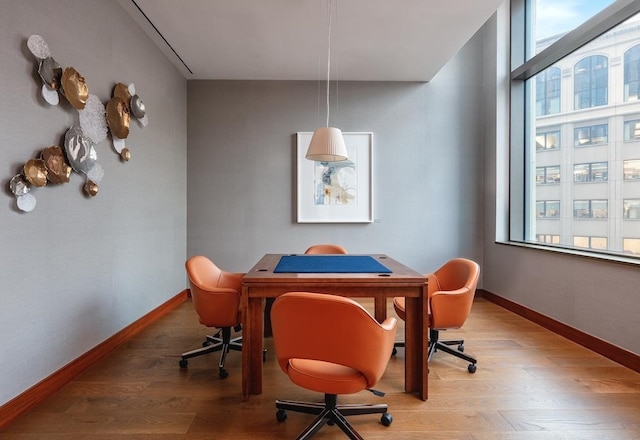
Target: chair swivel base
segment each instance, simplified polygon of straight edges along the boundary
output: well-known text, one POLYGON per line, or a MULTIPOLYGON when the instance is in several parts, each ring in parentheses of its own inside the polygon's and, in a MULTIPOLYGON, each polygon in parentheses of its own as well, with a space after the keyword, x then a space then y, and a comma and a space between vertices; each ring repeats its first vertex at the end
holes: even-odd
POLYGON ((276 417, 279 422, 284 422, 287 418, 286 410, 308 414, 317 415, 316 419, 297 437, 297 440, 309 439, 319 431, 325 424, 336 425, 352 440, 359 440, 363 439, 346 419, 344 416, 374 414, 382 414, 380 421, 385 426, 389 426, 392 422, 392 416, 387 412, 388 408, 387 404, 364 405, 362 404, 351 404, 337 405, 337 395, 331 394, 325 394, 325 403, 317 403, 281 400, 276 400, 276 417))
POLYGON ((219 363, 219 376, 222 380, 228 377, 228 373, 224 366, 227 353, 231 350, 238 351, 242 351, 242 337, 231 339, 230 334, 231 328, 224 328, 221 330, 223 338, 219 337, 220 332, 214 336, 207 335, 206 339, 203 343, 201 348, 189 351, 182 354, 179 363, 180 368, 185 368, 189 365, 187 359, 215 352, 220 351, 221 353, 221 357, 219 363))
POLYGON ((467 369, 469 373, 475 373, 477 369, 476 365, 477 361, 476 359, 464 353, 464 340, 441 340, 435 339, 430 342, 428 356, 429 361, 435 351, 441 350, 447 353, 469 362, 467 369), (457 350, 450 348, 454 345, 458 345, 457 350))
MULTIPOLYGON (((468 355, 464 354, 464 340, 438 340, 436 336, 434 341, 434 336, 431 332, 432 339, 429 344, 428 355, 428 360, 430 360, 432 356, 437 350, 441 350, 445 352, 469 362, 467 369, 469 373, 475 373, 477 369, 476 365, 477 361, 476 359, 468 355), (455 350, 448 346, 457 345, 459 349, 455 350)), ((397 348, 406 346, 404 342, 395 342, 393 347, 392 356, 397 355, 397 348)))

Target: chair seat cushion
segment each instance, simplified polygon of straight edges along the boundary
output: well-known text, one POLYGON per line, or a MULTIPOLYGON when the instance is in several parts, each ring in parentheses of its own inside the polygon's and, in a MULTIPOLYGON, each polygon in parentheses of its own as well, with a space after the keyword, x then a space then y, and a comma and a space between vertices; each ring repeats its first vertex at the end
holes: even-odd
POLYGON ((352 368, 337 364, 323 361, 306 359, 291 359, 288 366, 287 373, 291 380, 296 384, 307 389, 327 394, 350 394, 359 392, 367 388, 367 382, 365 376, 358 371, 352 368))

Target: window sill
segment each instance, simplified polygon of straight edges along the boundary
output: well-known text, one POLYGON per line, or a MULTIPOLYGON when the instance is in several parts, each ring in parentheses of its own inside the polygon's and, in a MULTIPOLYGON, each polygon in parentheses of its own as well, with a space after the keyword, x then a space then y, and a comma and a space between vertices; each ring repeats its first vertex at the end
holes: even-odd
POLYGON ((546 245, 542 243, 538 243, 519 241, 496 241, 496 244, 516 247, 539 251, 557 253, 575 256, 578 257, 592 259, 614 263, 640 267, 640 256, 635 257, 616 253, 602 252, 582 250, 566 247, 546 245))

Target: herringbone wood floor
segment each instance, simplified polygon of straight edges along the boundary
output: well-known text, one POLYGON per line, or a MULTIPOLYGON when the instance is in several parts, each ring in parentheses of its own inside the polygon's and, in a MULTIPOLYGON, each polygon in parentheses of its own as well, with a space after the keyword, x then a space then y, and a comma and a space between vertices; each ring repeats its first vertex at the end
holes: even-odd
MULTIPOLYGON (((444 337, 465 337, 466 351, 479 359, 477 373, 468 374, 465 361, 437 352, 430 364, 429 400, 425 402, 403 392, 403 350, 391 359, 385 376, 376 388, 388 393, 383 399, 366 392, 340 398, 342 402, 387 402, 394 421, 390 427, 383 427, 375 415, 349 418, 357 429, 366 439, 501 440, 640 440, 640 374, 628 369, 548 331, 483 299, 477 299, 470 318, 462 330, 446 332, 444 337)), ((292 412, 283 424, 275 420, 274 399, 321 400, 322 396, 294 387, 276 365, 271 339, 265 342, 269 352, 265 366, 264 393, 242 403, 240 383, 240 352, 231 352, 227 359, 228 379, 220 380, 217 374, 218 353, 190 360, 188 369, 182 371, 177 364, 180 353, 199 346, 205 334, 188 300, 112 354, 96 364, 34 409, 0 432, 0 440, 126 440, 293 439, 314 417, 292 412)), ((346 439, 336 426, 325 426, 315 438, 322 439, 346 439)), ((372 303, 363 302, 371 310, 372 303)))

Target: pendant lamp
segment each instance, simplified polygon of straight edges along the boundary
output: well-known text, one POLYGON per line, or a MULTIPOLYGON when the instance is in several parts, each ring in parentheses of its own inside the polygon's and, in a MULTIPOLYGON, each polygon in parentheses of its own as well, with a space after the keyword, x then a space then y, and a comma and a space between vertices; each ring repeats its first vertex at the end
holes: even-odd
POLYGON ((330 109, 329 100, 329 96, 331 53, 331 35, 332 13, 332 0, 328 0, 329 17, 328 32, 327 78, 326 93, 326 126, 315 130, 312 137, 305 157, 310 160, 325 162, 334 162, 347 160, 348 158, 346 147, 341 129, 329 126, 329 115, 330 109))

